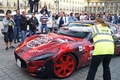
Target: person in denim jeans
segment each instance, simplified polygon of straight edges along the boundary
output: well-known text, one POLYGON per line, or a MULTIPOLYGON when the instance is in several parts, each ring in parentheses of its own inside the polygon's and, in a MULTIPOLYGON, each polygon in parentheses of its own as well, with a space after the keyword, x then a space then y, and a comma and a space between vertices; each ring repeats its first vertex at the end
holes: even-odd
POLYGON ((14 15, 15 26, 14 27, 14 42, 15 44, 17 39, 17 42, 21 42, 19 40, 20 36, 19 38, 20 28, 20 17, 19 10, 16 10, 16 15, 14 15))
POLYGON ((41 34, 43 34, 43 30, 45 27, 45 32, 48 33, 47 23, 48 19, 48 15, 47 17, 45 10, 43 13, 43 16, 40 17, 41 27, 41 34))
POLYGON ((24 41, 26 37, 27 26, 27 22, 26 13, 27 12, 23 11, 21 17, 20 18, 20 22, 21 34, 22 41, 24 41))
POLYGON ((29 36, 36 34, 36 29, 38 26, 39 25, 38 20, 35 16, 35 14, 36 13, 32 12, 32 16, 29 21, 29 27, 30 25, 29 29, 30 28, 29 32, 29 36))

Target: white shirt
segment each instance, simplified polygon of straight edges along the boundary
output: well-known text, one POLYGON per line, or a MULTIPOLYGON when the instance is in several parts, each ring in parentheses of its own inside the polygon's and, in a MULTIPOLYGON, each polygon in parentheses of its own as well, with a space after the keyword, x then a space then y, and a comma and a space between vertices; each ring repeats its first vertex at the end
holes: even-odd
POLYGON ((80 20, 86 20, 86 15, 81 15, 80 18, 80 20))
MULTIPOLYGON (((68 22, 68 17, 63 17, 64 25, 68 25, 69 21, 68 22)), ((62 17, 59 17, 57 21, 58 26, 61 18, 62 17)))

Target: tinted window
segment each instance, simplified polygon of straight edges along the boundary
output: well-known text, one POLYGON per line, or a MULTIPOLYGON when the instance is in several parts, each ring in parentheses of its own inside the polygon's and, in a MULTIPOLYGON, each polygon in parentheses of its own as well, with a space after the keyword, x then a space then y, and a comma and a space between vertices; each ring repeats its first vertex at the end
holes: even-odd
POLYGON ((67 26, 69 27, 78 26, 76 27, 86 26, 90 26, 94 25, 94 23, 90 23, 86 22, 87 23, 71 23, 67 26))
POLYGON ((79 26, 77 27, 81 26, 85 26, 84 25, 79 23, 80 24, 72 23, 68 25, 70 26, 68 27, 79 26))
POLYGON ((114 34, 115 33, 117 32, 117 30, 116 26, 112 25, 111 23, 109 26, 114 34))
POLYGON ((61 30, 63 29, 60 30, 56 33, 60 34, 73 37, 78 38, 84 38, 90 33, 86 32, 78 32, 66 30, 61 30))

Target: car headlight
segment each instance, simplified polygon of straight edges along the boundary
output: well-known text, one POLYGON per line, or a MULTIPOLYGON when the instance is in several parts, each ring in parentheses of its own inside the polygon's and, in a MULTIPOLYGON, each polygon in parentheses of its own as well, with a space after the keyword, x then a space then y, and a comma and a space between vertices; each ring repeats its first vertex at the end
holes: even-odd
POLYGON ((53 56, 53 54, 52 53, 48 53, 46 54, 45 54, 35 57, 31 59, 32 61, 37 60, 44 60, 48 58, 53 56))

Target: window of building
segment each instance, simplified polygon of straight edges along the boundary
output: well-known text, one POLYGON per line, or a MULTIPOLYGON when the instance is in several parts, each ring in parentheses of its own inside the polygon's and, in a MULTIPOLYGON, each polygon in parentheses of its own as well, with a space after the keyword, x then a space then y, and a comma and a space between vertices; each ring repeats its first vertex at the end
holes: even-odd
POLYGON ((100 11, 100 7, 98 7, 98 11, 100 11))
POLYGON ((87 7, 85 7, 85 11, 87 11, 87 7))
POLYGON ((113 4, 114 3, 111 3, 111 7, 113 4))
POLYGON ((23 7, 23 5, 24 4, 20 3, 20 6, 23 7))
POLYGON ((91 8, 90 6, 89 11, 92 11, 92 7, 91 8))
POLYGON ((96 7, 94 7, 94 12, 96 12, 96 7))
POLYGON ((102 7, 102 12, 104 12, 104 7, 102 7))

